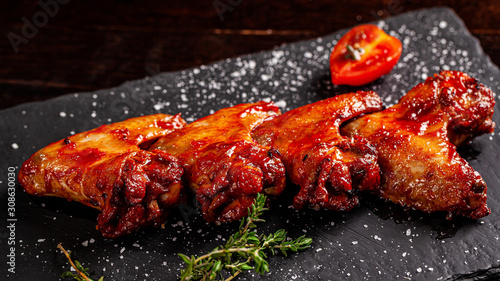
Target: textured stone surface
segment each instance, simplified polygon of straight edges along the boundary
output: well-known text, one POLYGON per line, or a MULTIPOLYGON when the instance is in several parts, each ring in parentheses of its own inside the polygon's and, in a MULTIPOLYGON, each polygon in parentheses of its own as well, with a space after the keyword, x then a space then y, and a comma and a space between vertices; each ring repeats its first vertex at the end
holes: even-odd
MULTIPOLYGON (((403 42, 403 53, 400 61, 390 74, 366 86, 354 88, 332 86, 329 79, 328 60, 331 49, 346 29, 325 37, 283 46, 272 50, 231 59, 178 72, 161 74, 97 92, 72 94, 45 102, 28 104, 0 111, 0 148, 2 159, 0 166, 2 220, 7 221, 7 167, 18 167, 35 151, 56 140, 107 123, 159 112, 174 114, 179 112, 189 122, 225 107, 240 103, 273 99, 284 111, 338 94, 359 90, 374 90, 381 95, 386 106, 394 104, 403 94, 429 76, 442 70, 452 69, 466 72, 500 94, 500 71, 483 52, 477 40, 471 36, 459 18, 450 9, 436 8, 397 16, 377 23, 403 42)), ((291 208, 291 193, 272 204, 261 226, 263 233, 285 227, 293 238, 305 234, 315 239, 311 249, 287 258, 273 257, 270 261, 271 272, 261 277, 243 273, 238 280, 422 280, 475 279, 482 280, 499 278, 500 258, 500 170, 498 156, 500 149, 500 135, 498 131, 481 137, 459 151, 483 177, 488 185, 488 202, 493 214, 475 222, 459 218, 447 221, 442 214, 429 215, 405 210, 369 196, 363 200, 362 206, 348 213, 306 210, 296 211, 291 208)), ((9 276, 13 280, 54 280, 69 267, 56 247, 58 243, 73 251, 85 267, 90 267, 94 277, 104 275, 106 280, 174 280, 181 267, 181 260, 175 253, 198 254, 211 250, 237 229, 237 224, 219 226, 209 225, 193 212, 193 203, 183 205, 173 212, 164 229, 149 229, 117 240, 105 240, 95 229, 96 212, 78 204, 55 198, 37 198, 28 196, 19 188, 15 196, 15 233, 16 273, 9 276)), ((4 228, 1 233, 2 242, 10 235, 4 228)), ((498 105, 493 119, 500 124, 498 105)))

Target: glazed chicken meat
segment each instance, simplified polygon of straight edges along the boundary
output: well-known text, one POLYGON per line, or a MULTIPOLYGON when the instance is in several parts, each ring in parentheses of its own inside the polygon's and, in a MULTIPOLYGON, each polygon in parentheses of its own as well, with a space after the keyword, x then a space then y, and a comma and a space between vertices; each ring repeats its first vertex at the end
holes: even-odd
POLYGON ((260 102, 251 104, 242 104, 219 110, 213 114, 197 120, 183 128, 161 138, 150 148, 154 150, 162 150, 179 158, 185 169, 184 179, 187 184, 196 195, 197 199, 200 204, 203 217, 210 222, 227 222, 238 220, 247 214, 247 210, 252 204, 256 195, 261 192, 267 195, 275 196, 281 193, 285 186, 285 168, 276 151, 264 145, 259 144, 252 139, 251 131, 267 119, 280 113, 279 108, 271 103, 260 102))
POLYGON ((294 200, 294 207, 300 209, 307 205, 316 208, 325 208, 337 211, 347 211, 358 205, 359 201, 355 191, 359 189, 367 190, 378 186, 380 177, 377 162, 377 154, 373 146, 358 137, 347 138, 340 135, 339 126, 345 121, 365 113, 370 113, 381 109, 382 103, 378 95, 373 92, 358 92, 337 96, 291 110, 264 123, 255 129, 253 136, 260 144, 272 147, 278 150, 285 165, 288 178, 294 183, 300 186, 300 190, 294 200))
POLYGON ((162 224, 170 210, 180 204, 186 197, 184 189, 190 189, 200 205, 201 213, 207 222, 230 222, 243 218, 259 192, 274 197, 284 192, 287 180, 301 188, 293 199, 293 206, 298 209, 306 207, 329 209, 335 211, 348 211, 359 204, 358 192, 369 192, 400 205, 426 212, 446 212, 449 218, 455 214, 476 219, 491 213, 486 203, 487 186, 479 174, 458 153, 456 147, 467 143, 477 136, 493 132, 495 125, 492 120, 495 101, 491 90, 466 74, 454 71, 442 71, 413 88, 395 105, 383 110, 380 96, 371 91, 342 94, 282 113, 275 104, 262 101, 225 108, 188 124, 178 115, 159 114, 134 118, 67 137, 38 151, 23 164, 19 174, 19 183, 31 195, 60 197, 80 202, 99 211, 97 228, 106 237, 115 238, 132 232, 144 226, 162 224))
POLYGON ((456 152, 456 146, 466 143, 476 136, 492 132, 495 126, 491 119, 495 102, 492 91, 464 73, 453 71, 443 71, 413 88, 395 105, 380 112, 363 116, 343 127, 342 132, 350 136, 362 136, 374 145, 378 152, 378 161, 382 173, 381 186, 376 192, 382 197, 398 204, 426 212, 447 212, 450 216, 456 214, 476 219, 491 213, 486 203, 487 186, 479 174, 456 152))
POLYGON ((24 163, 19 174, 19 182, 29 194, 41 196, 54 196, 76 201, 101 211, 98 217, 97 229, 106 237, 115 238, 132 232, 146 225, 163 223, 170 209, 180 203, 182 198, 181 179, 183 172, 182 165, 176 158, 161 150, 146 151, 141 147, 185 125, 185 121, 178 115, 158 114, 134 118, 101 127, 71 136, 51 144, 37 152, 24 163))

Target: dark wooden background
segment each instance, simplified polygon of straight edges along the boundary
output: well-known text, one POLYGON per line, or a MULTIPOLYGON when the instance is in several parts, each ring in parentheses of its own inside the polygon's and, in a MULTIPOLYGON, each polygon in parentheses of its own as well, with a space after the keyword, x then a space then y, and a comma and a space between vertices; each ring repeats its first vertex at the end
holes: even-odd
POLYGON ((178 70, 248 53, 270 49, 280 44, 322 36, 343 28, 414 10, 438 5, 451 7, 462 18, 469 29, 480 41, 482 46, 495 64, 500 65, 500 6, 498 0, 471 1, 467 0, 443 1, 439 0, 409 1, 401 0, 349 1, 313 0, 214 0, 198 1, 142 0, 100 1, 54 0, 30 1, 23 0, 2 0, 0 4, 0 29, 2 37, 0 41, 0 108, 7 108, 24 102, 44 100, 68 93, 94 90, 116 86, 128 80, 139 79, 155 73, 178 70))

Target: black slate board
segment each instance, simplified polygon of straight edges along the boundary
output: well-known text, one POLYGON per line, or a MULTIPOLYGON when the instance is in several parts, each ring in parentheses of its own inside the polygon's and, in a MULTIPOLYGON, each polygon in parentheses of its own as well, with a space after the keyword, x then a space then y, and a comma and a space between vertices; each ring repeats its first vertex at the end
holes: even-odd
MULTIPOLYGON (((404 50, 400 62, 390 74, 366 86, 357 88, 332 86, 329 79, 328 61, 330 50, 346 29, 324 37, 282 46, 273 50, 244 56, 174 73, 163 73, 111 89, 65 96, 45 102, 27 104, 0 111, 0 154, 2 158, 0 170, 1 221, 15 224, 15 232, 2 227, 0 263, 5 267, 9 253, 8 241, 15 241, 15 273, 1 271, 0 280, 7 276, 11 280, 56 280, 68 267, 65 258, 56 248, 58 243, 75 252, 76 257, 88 268, 94 277, 104 275, 106 280, 175 280, 182 264, 176 253, 201 254, 220 244, 237 228, 237 224, 219 226, 209 225, 193 212, 192 204, 184 205, 173 212, 164 229, 148 228, 138 233, 116 240, 104 240, 95 228, 97 213, 79 204, 55 198, 37 198, 28 196, 19 188, 15 194, 15 222, 8 220, 7 207, 10 166, 18 170, 23 161, 38 149, 66 136, 93 128, 102 124, 159 112, 174 114, 180 112, 189 122, 233 104, 273 99, 284 111, 331 96, 360 89, 378 91, 387 106, 394 104, 405 92, 439 70, 453 69, 466 72, 500 94, 500 71, 490 60, 454 12, 446 8, 435 8, 404 14, 378 23, 381 27, 402 40, 404 50)), ((488 203, 493 213, 477 222, 459 218, 447 222, 442 215, 429 215, 402 209, 374 198, 365 198, 361 207, 347 213, 308 210, 299 212, 290 208, 291 194, 270 205, 272 209, 263 216, 268 221, 260 226, 263 233, 285 227, 293 238, 305 234, 315 240, 311 249, 287 258, 277 256, 270 260, 271 272, 261 277, 250 273, 240 275, 238 280, 481 280, 500 278, 500 170, 498 157, 500 138, 498 130, 493 134, 483 136, 459 151, 483 177, 488 185, 488 203)), ((494 120, 500 124, 497 104, 494 120)))

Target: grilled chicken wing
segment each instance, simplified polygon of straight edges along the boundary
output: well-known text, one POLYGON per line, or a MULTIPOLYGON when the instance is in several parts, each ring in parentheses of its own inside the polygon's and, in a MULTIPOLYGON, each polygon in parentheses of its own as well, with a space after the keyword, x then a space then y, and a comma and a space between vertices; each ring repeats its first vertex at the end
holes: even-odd
POLYGON ((492 132, 495 126, 491 119, 495 102, 491 90, 479 83, 474 79, 463 73, 452 71, 444 71, 439 74, 429 78, 409 91, 397 104, 383 111, 364 116, 346 125, 342 131, 350 136, 359 135, 366 138, 375 145, 379 154, 379 163, 382 173, 381 187, 377 192, 382 197, 399 204, 427 212, 442 211, 447 212, 450 218, 454 213, 475 219, 485 216, 490 212, 486 204, 486 185, 481 177, 457 152, 455 146, 471 140, 475 136, 492 132))
POLYGON ((280 152, 289 178, 294 183, 300 185, 300 191, 294 200, 294 207, 300 209, 307 205, 326 208, 337 211, 348 211, 358 204, 358 198, 353 192, 353 188, 368 189, 377 187, 380 179, 376 153, 373 146, 359 138, 345 138, 339 134, 339 126, 345 121, 365 113, 381 110, 382 102, 375 92, 358 92, 337 96, 289 111, 266 122, 255 129, 252 135, 256 141, 263 145, 275 148, 280 152))
POLYGON ((195 193, 205 219, 210 222, 218 221, 225 222, 237 220, 246 215, 248 206, 250 207, 257 193, 262 192, 269 195, 277 195, 283 190, 285 183, 285 169, 277 153, 268 147, 260 145, 253 141, 250 135, 251 131, 269 117, 279 114, 279 108, 271 103, 260 102, 251 104, 243 104, 220 110, 213 114, 200 119, 173 133, 159 139, 151 148, 163 150, 179 158, 185 169, 184 179, 195 193))
POLYGON ((181 196, 181 177, 184 170, 178 160, 164 151, 145 151, 139 146, 146 146, 156 139, 184 126, 185 122, 179 115, 173 116, 162 114, 134 118, 109 125, 104 125, 93 130, 77 134, 51 144, 37 152, 23 164, 19 174, 19 182, 29 194, 41 196, 56 196, 79 202, 102 211, 99 215, 97 228, 105 237, 114 238, 131 232, 145 225, 162 223, 170 208, 178 204, 181 196))

